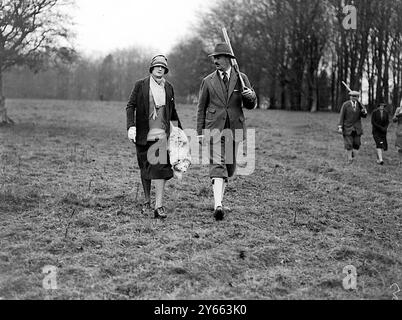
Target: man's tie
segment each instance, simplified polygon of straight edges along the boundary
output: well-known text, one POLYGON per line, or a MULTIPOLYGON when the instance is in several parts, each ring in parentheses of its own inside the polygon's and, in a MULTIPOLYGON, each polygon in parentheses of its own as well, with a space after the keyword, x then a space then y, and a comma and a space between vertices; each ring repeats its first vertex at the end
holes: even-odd
POLYGON ((223 81, 225 85, 226 89, 227 92, 228 90, 228 88, 229 80, 227 76, 227 73, 225 72, 223 72, 223 81))

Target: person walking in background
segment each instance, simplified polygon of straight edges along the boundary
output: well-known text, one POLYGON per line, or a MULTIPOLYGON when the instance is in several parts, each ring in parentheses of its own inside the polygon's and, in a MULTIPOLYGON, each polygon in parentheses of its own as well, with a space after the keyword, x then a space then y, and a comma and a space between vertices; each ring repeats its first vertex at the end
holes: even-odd
POLYGON ((402 100, 399 109, 398 107, 393 118, 393 122, 397 123, 396 136, 396 140, 395 145, 399 154, 399 163, 402 164, 402 100))
POLYGON ((242 106, 248 109, 254 109, 256 105, 256 95, 250 84, 248 77, 242 73, 241 75, 246 86, 243 91, 240 83, 239 76, 235 70, 231 65, 231 60, 236 58, 231 52, 230 47, 225 43, 218 43, 215 47, 214 52, 210 55, 213 59, 214 64, 217 70, 203 79, 201 85, 199 96, 197 118, 197 133, 200 139, 201 144, 209 143, 210 147, 210 170, 209 174, 212 182, 215 205, 214 206, 214 216, 216 220, 223 220, 225 215, 225 210, 222 203, 226 186, 229 178, 234 177, 236 166, 236 158, 237 148, 240 141, 235 141, 235 129, 241 129, 245 133, 245 119, 242 106), (208 142, 203 133, 204 129, 217 131, 221 134, 217 137, 212 137, 208 142), (222 131, 231 132, 231 138, 227 134, 222 135, 222 131))
POLYGON ((386 103, 380 103, 378 107, 373 112, 371 118, 372 128, 372 132, 374 140, 376 144, 377 154, 377 163, 383 166, 384 162, 383 157, 383 152, 387 151, 388 149, 387 135, 388 127, 390 123, 389 114, 386 108, 386 103))
POLYGON ((344 103, 341 109, 340 116, 340 120, 338 126, 338 132, 343 135, 345 148, 347 152, 347 159, 349 163, 353 162, 361 145, 361 137, 363 134, 362 124, 361 119, 367 117, 368 113, 365 107, 360 103, 359 98, 360 94, 356 91, 350 91, 349 96, 350 96, 350 100, 344 103))
POLYGON ((137 158, 140 169, 143 188, 145 197, 145 201, 142 212, 145 212, 151 208, 151 183, 154 182, 155 186, 155 203, 154 218, 166 218, 167 216, 165 207, 163 205, 163 199, 166 182, 173 177, 173 172, 167 151, 167 143, 170 133, 170 121, 177 121, 179 128, 182 128, 175 106, 174 93, 173 86, 163 77, 169 72, 167 58, 162 55, 158 55, 152 58, 149 70, 150 74, 147 78, 137 81, 133 89, 126 108, 128 137, 136 146, 137 158), (160 152, 166 152, 167 163, 159 163, 155 164, 151 163, 148 154, 149 149, 157 143, 162 147, 158 149, 160 157, 160 152))

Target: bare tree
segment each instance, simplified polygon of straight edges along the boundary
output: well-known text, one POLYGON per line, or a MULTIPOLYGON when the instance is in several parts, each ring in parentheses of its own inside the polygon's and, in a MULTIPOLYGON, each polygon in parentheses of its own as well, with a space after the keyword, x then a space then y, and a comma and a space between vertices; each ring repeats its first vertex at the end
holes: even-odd
POLYGON ((318 86, 319 68, 324 56, 324 50, 328 41, 329 25, 330 16, 327 12, 328 5, 326 1, 318 0, 305 1, 301 0, 220 0, 204 17, 199 27, 200 38, 217 41, 221 33, 220 29, 223 25, 228 28, 232 43, 242 69, 248 74, 258 95, 269 98, 269 104, 271 108, 299 109, 316 111, 318 107, 318 86))
POLYGON ((201 38, 193 37, 184 42, 184 41, 175 46, 169 54, 169 62, 171 69, 170 76, 175 87, 175 94, 181 98, 186 98, 185 102, 191 102, 194 95, 197 95, 202 78, 212 71, 212 65, 211 60, 208 56, 201 38))
MULTIPOLYGON (((224 41, 221 27, 226 27, 241 69, 247 74, 264 107, 292 110, 314 111, 330 107, 336 112, 348 95, 342 81, 348 82, 353 89, 368 87, 369 105, 373 108, 379 100, 391 101, 395 107, 401 98, 402 76, 402 0, 308 0, 218 0, 207 12, 200 15, 194 34, 175 46, 168 55, 171 71, 168 75, 177 85, 176 95, 185 98, 197 95, 201 78, 213 70, 211 62, 206 54, 213 50, 214 43, 224 41), (357 29, 344 27, 345 16, 344 9, 347 2, 357 9, 357 29)), ((12 75, 18 88, 29 88, 29 90, 8 89, 9 94, 14 96, 68 99, 98 99, 101 93, 105 99, 126 100, 136 79, 148 75, 148 66, 151 56, 146 48, 132 48, 113 52, 109 55, 95 60, 81 57, 76 64, 69 63, 34 76, 24 68, 14 68, 6 76, 12 75), (28 84, 40 82, 48 85, 35 87, 28 84)), ((34 59, 23 59, 24 63, 36 69, 39 65, 36 56, 43 52, 48 53, 48 45, 45 50, 35 50, 34 59)), ((13 27, 1 27, 6 15, 2 10, 0 14, 0 42, 13 27)), ((2 9, 7 2, 9 12, 14 6, 11 1, 0 1, 2 9)), ((56 3, 56 1, 35 0, 35 3, 56 3)), ((5 49, 0 54, 2 66, 5 49)), ((24 1, 15 1, 17 8, 24 1)), ((69 38, 57 36, 50 40, 69 38)), ((8 49, 13 44, 8 39, 8 49)))
POLYGON ((62 13, 62 7, 71 5, 73 1, 67 0, 0 0, 0 124, 10 124, 14 122, 8 117, 3 92, 3 72, 17 65, 26 65, 32 69, 38 70, 42 67, 49 57, 56 57, 63 60, 72 58, 74 52, 68 40, 71 35, 69 28, 69 24, 66 13, 62 13))

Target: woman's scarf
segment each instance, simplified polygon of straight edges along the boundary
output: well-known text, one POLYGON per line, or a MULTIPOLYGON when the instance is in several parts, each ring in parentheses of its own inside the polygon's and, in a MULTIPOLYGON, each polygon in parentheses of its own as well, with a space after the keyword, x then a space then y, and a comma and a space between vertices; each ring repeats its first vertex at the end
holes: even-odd
POLYGON ((166 105, 165 81, 166 80, 162 78, 162 80, 160 84, 159 85, 151 75, 150 80, 150 86, 151 92, 154 100, 155 106, 154 104, 154 109, 150 117, 154 120, 156 120, 157 116, 157 111, 162 107, 166 105))

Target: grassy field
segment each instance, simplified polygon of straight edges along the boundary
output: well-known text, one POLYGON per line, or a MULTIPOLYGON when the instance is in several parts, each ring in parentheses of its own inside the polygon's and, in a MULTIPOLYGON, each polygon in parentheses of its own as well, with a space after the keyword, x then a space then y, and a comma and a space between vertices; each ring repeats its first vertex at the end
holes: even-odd
MULTIPOLYGON (((335 133, 338 114, 322 113, 315 114, 257 110, 246 113, 248 126, 257 130, 256 169, 254 175, 236 178, 227 189, 226 202, 233 210, 224 222, 216 223, 212 217, 213 197, 206 166, 194 165, 183 181, 172 180, 168 183, 166 199, 169 215, 167 221, 157 221, 140 213, 139 206, 143 199, 134 147, 126 138, 125 119, 125 103, 62 101, 8 100, 9 114, 18 123, 13 127, 0 127, 0 299, 392 299, 396 284, 402 287, 401 215, 402 211, 402 169, 394 147, 395 127, 391 127, 389 135, 390 150, 386 155, 386 166, 376 165, 375 148, 368 119, 363 121, 365 132, 362 149, 355 164, 347 165, 341 136, 335 133), (343 267, 353 265, 357 270, 357 290, 347 291, 342 287, 343 267), (44 290, 42 268, 47 265, 57 266, 57 290, 44 290)), ((196 106, 180 105, 178 109, 185 127, 195 128, 196 106)))

